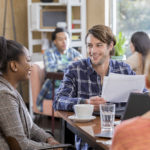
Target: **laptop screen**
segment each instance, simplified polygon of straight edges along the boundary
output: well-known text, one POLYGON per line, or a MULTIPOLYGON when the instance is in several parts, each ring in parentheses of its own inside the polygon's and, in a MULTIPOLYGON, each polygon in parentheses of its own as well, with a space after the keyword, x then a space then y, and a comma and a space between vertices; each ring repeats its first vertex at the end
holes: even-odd
POLYGON ((150 96, 148 94, 140 93, 131 93, 128 100, 124 113, 121 119, 122 120, 124 120, 134 117, 141 115, 150 110, 150 96))

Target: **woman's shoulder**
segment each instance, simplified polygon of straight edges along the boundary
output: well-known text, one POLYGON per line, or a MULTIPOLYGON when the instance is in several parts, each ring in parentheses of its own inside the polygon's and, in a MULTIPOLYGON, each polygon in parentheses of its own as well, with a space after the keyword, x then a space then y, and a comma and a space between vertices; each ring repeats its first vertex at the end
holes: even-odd
POLYGON ((141 56, 138 52, 134 52, 132 55, 127 58, 127 60, 125 60, 125 63, 129 64, 132 68, 134 68, 138 66, 139 66, 139 62, 142 61, 139 59, 141 59, 140 55, 141 56))
POLYGON ((1 78, 0 79, 0 98, 1 96, 0 100, 2 100, 0 101, 8 99, 8 101, 11 97, 16 99, 17 95, 16 91, 11 87, 12 86, 8 84, 10 83, 4 82, 6 81, 1 78))
POLYGON ((138 52, 134 52, 131 56, 129 56, 125 62, 133 62, 138 60, 140 55, 138 52))

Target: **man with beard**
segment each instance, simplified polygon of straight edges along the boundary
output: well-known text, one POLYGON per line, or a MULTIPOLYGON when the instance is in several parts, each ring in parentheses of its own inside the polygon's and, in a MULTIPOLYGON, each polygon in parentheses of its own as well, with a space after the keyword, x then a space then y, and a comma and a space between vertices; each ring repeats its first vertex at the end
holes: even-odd
MULTIPOLYGON (((90 104, 94 105, 94 109, 95 111, 99 110, 99 105, 106 102, 101 96, 102 92, 102 88, 104 76, 108 76, 110 72, 111 73, 114 73, 132 75, 136 75, 134 74, 136 73, 131 70, 130 66, 122 62, 117 61, 110 58, 111 54, 114 50, 114 45, 115 47, 116 42, 115 38, 110 28, 104 25, 96 25, 89 29, 85 39, 86 44, 88 53, 89 54, 89 58, 80 60, 69 65, 65 72, 64 77, 64 79, 59 89, 55 98, 54 104, 54 108, 57 110, 62 110, 73 111, 73 106, 76 104, 90 104)), ((82 143, 82 141, 80 138, 76 136, 76 148, 79 150, 84 150, 88 149, 88 145, 86 143, 82 143)))

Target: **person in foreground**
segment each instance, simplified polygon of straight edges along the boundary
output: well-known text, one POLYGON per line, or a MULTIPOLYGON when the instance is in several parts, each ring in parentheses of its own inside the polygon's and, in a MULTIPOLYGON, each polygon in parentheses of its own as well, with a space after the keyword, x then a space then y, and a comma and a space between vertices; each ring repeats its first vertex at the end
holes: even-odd
MULTIPOLYGON (((85 39, 87 49, 89 56, 87 59, 83 59, 73 63, 69 65, 65 72, 63 81, 62 82, 55 98, 54 103, 54 108, 57 110, 62 110, 73 111, 74 108, 73 108, 75 104, 83 104, 81 103, 89 104, 93 104, 94 106, 94 110, 97 111, 99 110, 99 105, 106 102, 101 96, 104 76, 108 76, 110 72, 111 73, 114 73, 131 75, 135 75, 135 72, 131 70, 130 66, 122 62, 117 61, 110 59, 111 52, 114 50, 114 47, 116 43, 115 37, 112 32, 110 28, 104 25, 96 25, 89 29, 85 39)), ((88 149, 88 146, 81 143, 82 142, 80 138, 76 138, 76 148, 79 149, 84 149, 84 150, 88 149)))
POLYGON ((30 57, 27 49, 17 42, 11 40, 7 40, 3 37, 0 37, 0 73, 1 71, 0 78, 0 149, 3 150, 9 150, 9 147, 6 140, 6 137, 10 137, 10 136, 16 139, 20 146, 22 150, 30 150, 44 148, 48 148, 51 144, 51 146, 54 145, 59 144, 51 135, 47 133, 42 129, 37 126, 32 120, 23 100, 21 96, 16 89, 19 82, 22 81, 27 80, 29 77, 31 72, 31 68, 30 57))
MULTIPOLYGON (((52 41, 53 46, 49 49, 47 49, 44 53, 44 60, 45 68, 46 72, 59 72, 59 71, 63 72, 68 65, 70 63, 71 63, 76 60, 83 58, 81 54, 76 50, 73 48, 69 48, 69 35, 66 29, 62 28, 56 28, 54 32, 52 34, 52 41)), ((52 84, 50 79, 46 79, 38 96, 37 101, 37 106, 40 111, 42 111, 43 101, 44 98, 48 99, 52 99, 52 84)), ((59 86, 61 81, 57 80, 55 83, 55 94, 59 86)))
POLYGON ((126 61, 125 59, 125 63, 129 64, 131 67, 136 73, 137 74, 144 74, 144 70, 145 60, 147 55, 150 51, 150 39, 148 35, 144 32, 140 31, 142 32, 136 32, 132 35, 130 43, 130 48, 132 53, 131 57, 130 55, 126 61))
MULTIPOLYGON (((150 111, 148 111, 148 112, 141 116, 135 117, 128 120, 124 121, 119 125, 115 128, 114 136, 112 140, 112 143, 111 150, 146 150, 150 149, 150 111)), ((147 88, 150 90, 150 54, 149 54, 146 60, 146 64, 145 68, 146 76, 145 80, 147 88)))

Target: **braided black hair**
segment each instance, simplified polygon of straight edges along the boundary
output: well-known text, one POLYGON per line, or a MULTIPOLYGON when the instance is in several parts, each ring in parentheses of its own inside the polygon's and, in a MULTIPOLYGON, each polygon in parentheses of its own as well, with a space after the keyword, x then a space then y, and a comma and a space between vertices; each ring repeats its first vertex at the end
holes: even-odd
POLYGON ((23 54, 24 54, 23 47, 21 44, 17 42, 12 40, 8 40, 3 37, 0 37, 0 71, 2 72, 6 72, 7 68, 7 63, 12 60, 14 60, 18 61, 19 60, 19 56, 23 54))

